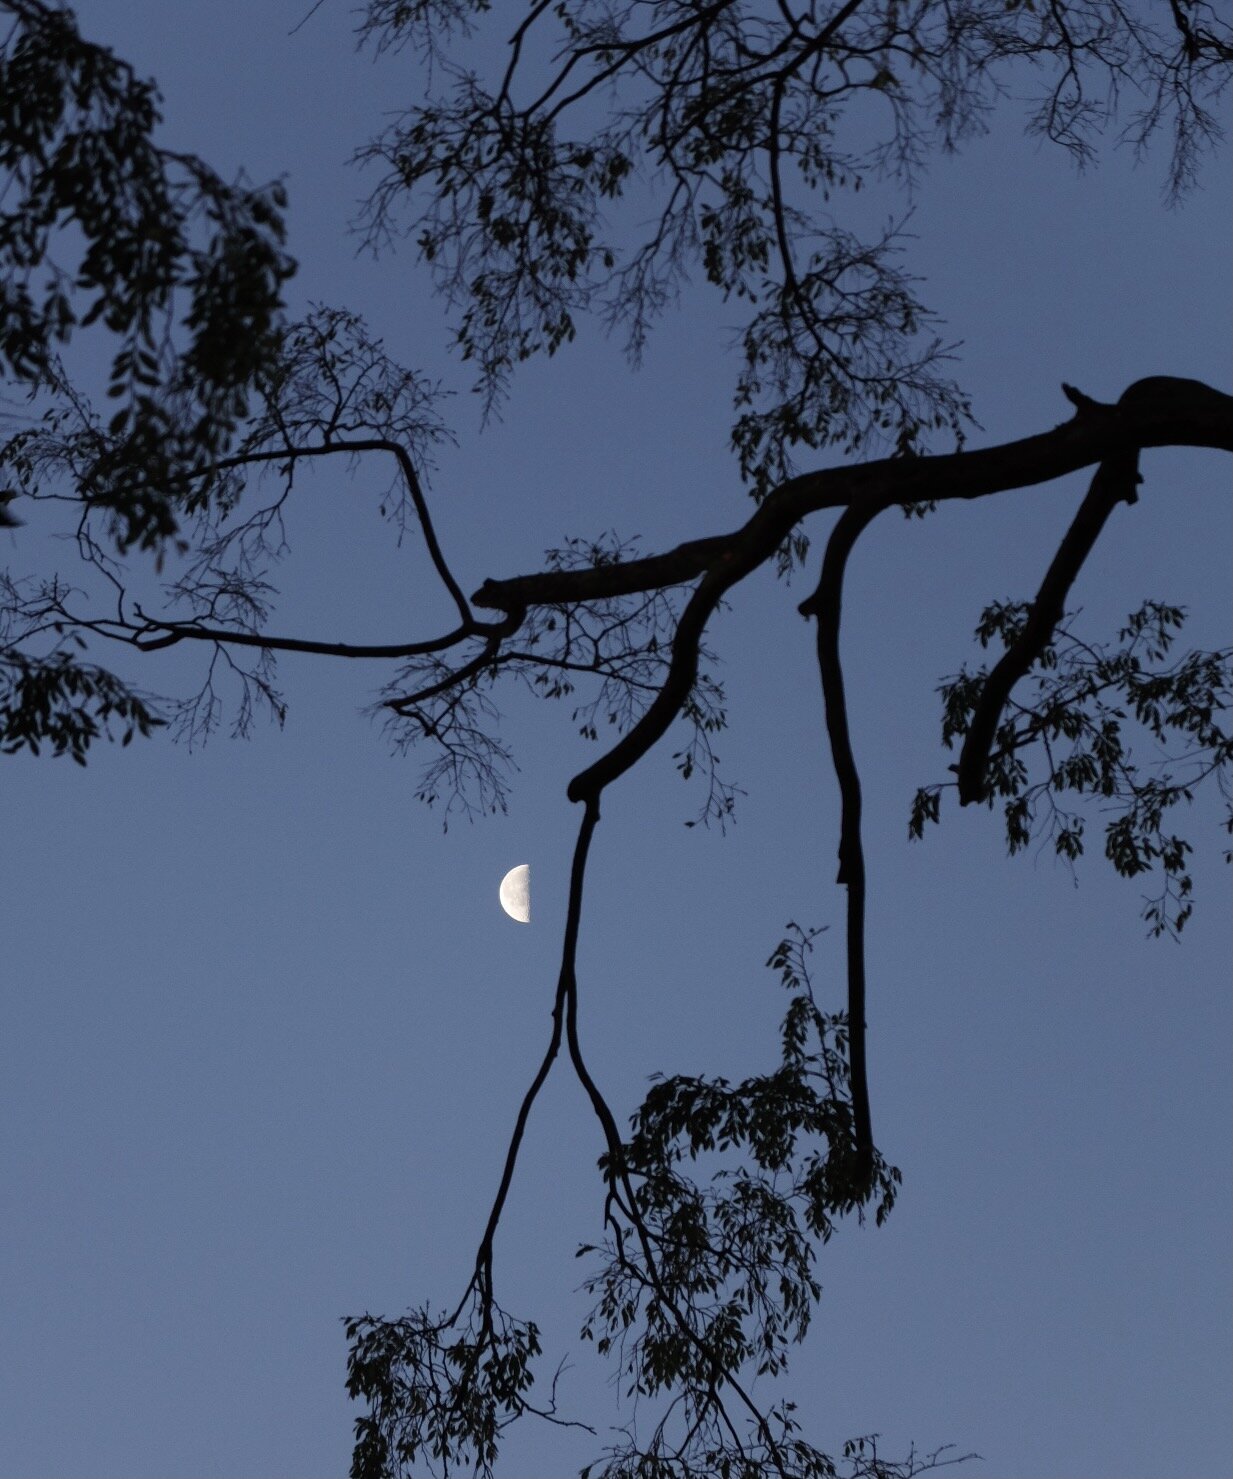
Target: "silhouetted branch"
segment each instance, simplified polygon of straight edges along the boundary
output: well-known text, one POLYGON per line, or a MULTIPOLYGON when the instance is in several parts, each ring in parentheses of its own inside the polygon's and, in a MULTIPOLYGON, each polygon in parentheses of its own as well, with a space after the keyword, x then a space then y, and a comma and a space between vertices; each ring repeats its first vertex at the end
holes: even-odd
POLYGON ((1027 673, 1049 642, 1064 613, 1065 599, 1117 502, 1135 503, 1139 481, 1137 448, 1114 453, 1100 464, 1085 498, 1051 562, 1021 632, 989 674, 973 713, 958 764, 958 795, 961 806, 987 799, 986 767, 1005 705, 1015 684, 1027 673))
MULTIPOLYGON (((439 637, 411 643, 393 644, 357 644, 278 636, 207 627, 191 622, 172 622, 151 620, 146 630, 162 634, 145 638, 139 634, 124 638, 142 651, 155 651, 174 645, 183 640, 209 641, 221 644, 257 647, 273 651, 284 651, 359 659, 395 659, 423 655, 445 650, 475 635, 484 635, 496 629, 497 625, 477 624, 471 628, 460 627, 439 637)), ((107 635, 124 635, 103 630, 103 623, 80 623, 107 635)))
POLYGON ((847 889, 846 949, 851 1079, 856 1160, 855 1179, 864 1194, 872 1191, 875 1147, 872 1133, 867 1074, 865 1005, 866 1001, 865 940, 866 879, 861 830, 862 791, 850 737, 839 642, 843 583, 846 563, 858 537, 882 508, 871 506, 847 510, 837 522, 828 542, 817 588, 798 608, 803 615, 816 617, 818 658, 832 759, 841 799, 838 883, 847 889))
POLYGON ((289 467, 299 460, 340 455, 355 456, 371 452, 382 452, 394 457, 416 513, 433 566, 456 606, 463 625, 470 625, 474 619, 466 598, 444 558, 418 474, 407 449, 395 440, 384 437, 332 439, 317 445, 288 446, 242 452, 220 459, 192 476, 214 476, 218 473, 271 463, 289 467))
MULTIPOLYGON (((1197 381, 1155 376, 1132 384, 1116 405, 1102 405, 1065 386, 1077 415, 1050 431, 994 447, 936 456, 891 458, 808 473, 785 482, 737 531, 686 542, 661 554, 485 581, 471 598, 475 606, 504 613, 506 621, 479 623, 443 559, 411 460, 403 448, 384 438, 357 439, 304 448, 289 448, 229 459, 227 465, 382 450, 397 457, 435 566, 463 618, 455 631, 422 641, 375 644, 328 642, 143 617, 139 622, 77 620, 77 624, 151 651, 187 639, 344 657, 393 659, 441 652, 470 636, 483 637, 496 654, 501 640, 517 631, 528 607, 574 607, 699 581, 682 613, 665 684, 638 722, 607 755, 572 780, 569 793, 574 800, 603 788, 643 756, 679 714, 697 675, 698 643, 714 609, 733 586, 776 553, 804 517, 829 508, 878 511, 886 506, 979 498, 1031 486, 1150 447, 1182 444, 1233 451, 1233 398, 1197 381)), ((464 684, 485 664, 469 661, 454 673, 452 683, 464 684)), ((421 693, 387 701, 397 710, 412 706, 421 693)), ((444 676, 433 691, 447 690, 451 680, 444 676)))
POLYGON ((743 575, 763 563, 806 515, 832 508, 969 500, 1039 485, 1101 462, 1121 451, 1164 446, 1191 446, 1233 451, 1233 397, 1197 381, 1173 377, 1152 377, 1132 383, 1115 406, 1088 401, 1090 407, 1049 431, 992 447, 931 456, 889 458, 806 473, 782 483, 741 528, 730 533, 686 542, 662 554, 589 569, 545 571, 499 580, 487 579, 471 598, 476 606, 507 611, 539 604, 566 604, 622 595, 690 581, 737 560, 743 575))

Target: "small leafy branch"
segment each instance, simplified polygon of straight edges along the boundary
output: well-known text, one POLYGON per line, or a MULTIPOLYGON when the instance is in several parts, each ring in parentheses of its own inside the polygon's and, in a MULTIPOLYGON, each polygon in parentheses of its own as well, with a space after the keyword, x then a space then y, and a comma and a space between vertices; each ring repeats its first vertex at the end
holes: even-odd
MULTIPOLYGON (((817 1247, 829 1240, 838 1221, 872 1205, 879 1226, 893 1207, 902 1175, 877 1156, 872 1191, 860 1173, 852 1109, 846 1013, 826 1014, 818 1007, 807 959, 820 932, 791 924, 767 962, 789 994, 777 1068, 734 1084, 723 1078, 655 1076, 626 1139, 612 1141, 613 1121, 578 1056, 573 1061, 611 1142, 600 1164, 606 1188, 604 1242, 579 1248, 578 1256, 597 1263, 582 1285, 596 1300, 580 1334, 602 1354, 617 1353, 629 1397, 659 1408, 644 1442, 635 1424, 622 1431, 603 1463, 583 1471, 607 1479, 649 1474, 837 1475, 831 1461, 800 1438, 788 1404, 762 1413, 749 1396, 748 1377, 782 1373, 792 1345, 803 1341, 822 1291, 814 1272, 817 1247), (704 1181, 692 1169, 707 1160, 719 1162, 704 1181)), ((555 1379, 550 1403, 539 1409, 529 1399, 540 1340, 535 1323, 510 1319, 497 1302, 492 1281, 492 1245, 485 1241, 465 1297, 452 1315, 416 1311, 399 1320, 348 1318, 348 1391, 369 1404, 357 1424, 353 1479, 406 1475, 417 1462, 445 1475, 458 1467, 489 1476, 503 1427, 526 1412, 558 1422, 555 1379)), ((855 1439, 844 1455, 855 1460, 852 1476, 901 1472, 877 1467, 876 1450, 855 1439)))
MULTIPOLYGON (((1170 661, 1172 646, 1185 621, 1185 608, 1148 600, 1128 617, 1114 644, 1094 644, 1079 637, 1069 615, 1037 653, 1028 684, 1008 703, 984 770, 983 798, 987 806, 1002 805, 1009 852, 1020 852, 1036 837, 1052 842, 1057 855, 1073 863, 1085 850, 1085 817, 1063 805, 1066 795, 1095 799, 1104 817, 1105 855, 1119 874, 1132 879, 1160 870, 1160 892, 1145 899, 1143 911, 1152 935, 1179 934, 1193 911, 1193 884, 1185 862, 1192 845, 1167 827, 1169 813, 1212 777, 1228 801, 1233 739, 1224 720, 1233 699, 1233 650, 1195 651, 1170 661), (1157 756, 1145 763, 1131 746, 1128 725, 1156 742, 1157 756)), ((942 740, 947 749, 967 737, 985 691, 988 670, 962 671, 942 684, 942 740)), ((1022 639, 1030 608, 1026 602, 995 602, 984 609, 975 634, 982 648, 997 642, 1008 652, 1022 639)), ((912 802, 908 835, 919 840, 927 824, 939 821, 942 792, 959 787, 958 781, 921 787, 912 802)))
POLYGON ((530 1363, 541 1353, 536 1325, 511 1319, 492 1299, 472 1293, 466 1319, 431 1316, 427 1308, 392 1322, 365 1316, 346 1319, 345 1330, 350 1347, 347 1370, 347 1394, 368 1404, 368 1413, 357 1419, 352 1479, 382 1479, 389 1474, 409 1472, 409 1466, 422 1458, 446 1475, 459 1466, 487 1476, 497 1456, 500 1433, 517 1417, 537 1410, 527 1399, 533 1380, 530 1363))

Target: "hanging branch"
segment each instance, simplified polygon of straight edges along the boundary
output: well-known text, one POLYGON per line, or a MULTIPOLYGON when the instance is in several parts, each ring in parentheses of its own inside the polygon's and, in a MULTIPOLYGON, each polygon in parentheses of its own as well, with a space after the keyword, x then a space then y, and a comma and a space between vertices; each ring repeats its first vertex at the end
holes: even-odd
MULTIPOLYGON (((573 1015, 576 1011, 576 950, 581 918, 582 890, 591 838, 599 816, 598 803, 586 807, 576 842, 571 870, 562 960, 552 1011, 552 1030, 549 1043, 539 1068, 520 1105, 497 1193, 479 1246, 473 1278, 448 1324, 457 1319, 468 1296, 477 1286, 486 1302, 493 1300, 492 1265, 494 1240, 512 1182, 518 1154, 533 1105, 560 1050, 566 1011, 573 1015)), ((576 1029, 571 1025, 571 1040, 576 1029)))
POLYGON ((828 542, 817 588, 798 608, 803 616, 817 618, 817 652, 833 766, 841 796, 838 883, 847 889, 846 948, 851 1082, 855 1143, 854 1181, 862 1193, 872 1193, 875 1149, 871 1125, 866 1056, 866 988, 865 933, 866 879, 861 830, 862 790, 851 742, 839 645, 843 579, 849 554, 863 531, 887 504, 848 509, 837 522, 828 542))
POLYGON ((988 798, 986 769, 1003 711, 1016 683, 1025 676, 1047 645, 1064 613, 1065 599, 1117 502, 1136 503, 1139 482, 1137 448, 1114 454, 1101 463, 1082 502, 1047 571, 1023 627, 986 679, 974 710, 957 767, 959 801, 962 806, 988 798))

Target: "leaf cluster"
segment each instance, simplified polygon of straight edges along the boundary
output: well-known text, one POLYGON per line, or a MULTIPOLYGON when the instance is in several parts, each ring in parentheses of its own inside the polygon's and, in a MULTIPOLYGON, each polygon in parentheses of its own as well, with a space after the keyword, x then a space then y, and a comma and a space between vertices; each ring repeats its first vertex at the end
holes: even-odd
MULTIPOLYGON (((608 1188, 604 1247, 583 1246, 578 1256, 599 1261, 583 1285, 597 1300, 580 1333, 603 1354, 616 1353, 636 1406, 655 1398, 659 1414, 647 1439, 639 1438, 636 1420, 585 1474, 615 1479, 728 1475, 744 1478, 905 1479, 937 1464, 940 1452, 896 1466, 878 1458, 876 1438, 855 1439, 844 1446, 842 1467, 802 1438, 790 1402, 760 1412, 742 1385, 745 1367, 768 1376, 784 1370, 789 1345, 802 1339, 821 1291, 813 1271, 815 1247, 830 1238, 837 1220, 875 1201, 879 1224, 893 1207, 901 1174, 878 1157, 875 1184, 855 1183, 846 1018, 819 1011, 807 960, 821 931, 791 925, 767 962, 791 997, 782 1023, 778 1068, 734 1085, 721 1078, 655 1077, 624 1142, 613 1136, 601 1165, 608 1188), (706 1159, 721 1161, 705 1183, 695 1173, 706 1159)), ((451 1316, 418 1309, 401 1319, 348 1318, 348 1392, 368 1408, 357 1421, 352 1479, 403 1479, 415 1464, 430 1472, 491 1474, 504 1428, 527 1413, 558 1423, 555 1379, 546 1405, 532 1403, 533 1361, 542 1353, 536 1325, 507 1316, 493 1294, 491 1241, 533 1088, 519 1122, 505 1178, 464 1297, 451 1316)), ((536 1081, 542 1084, 558 1037, 536 1081)))
MULTIPOLYGON (((781 1062, 773 1071, 733 1083, 722 1077, 678 1076, 656 1080, 631 1121, 631 1136, 621 1145, 619 1166, 609 1157, 602 1162, 612 1187, 611 1235, 601 1248, 583 1247, 579 1255, 598 1255, 601 1264, 584 1283, 597 1302, 582 1331, 601 1354, 617 1354, 630 1396, 667 1398, 668 1406, 640 1459, 648 1473, 718 1472, 710 1446, 727 1442, 724 1392, 746 1372, 776 1376, 787 1364, 789 1347, 804 1338, 821 1291, 813 1270, 816 1248, 829 1240, 839 1219, 854 1212, 860 1221, 871 1199, 879 1226, 893 1207, 901 1174, 878 1157, 872 1184, 856 1175, 846 1013, 824 1014, 815 1003, 807 960, 817 933, 792 925, 768 961, 792 996, 781 1029, 781 1062), (706 1180, 695 1175, 695 1166, 719 1162, 706 1180)), ((772 1442, 761 1460, 747 1456, 731 1473, 776 1472, 772 1442)), ((606 1474, 637 1473, 628 1454, 606 1474)), ((770 1429, 761 1418, 754 1440, 766 1445, 770 1429)))
POLYGON ((913 1446, 903 1460, 887 1460, 879 1451, 877 1433, 846 1440, 838 1461, 803 1438, 794 1402, 779 1403, 767 1416, 765 1434, 733 1437, 730 1433, 714 1431, 687 1454, 644 1451, 632 1436, 614 1447, 607 1463, 585 1466, 579 1479, 728 1479, 853 1479, 909 1479, 975 1458, 976 1454, 950 1456, 953 1445, 946 1445, 928 1454, 919 1454, 913 1446))
POLYGON ((346 1388, 351 1398, 368 1403, 368 1412, 356 1419, 351 1479, 382 1479, 407 1472, 407 1466, 421 1461, 442 1476, 460 1470, 491 1476, 501 1431, 527 1408, 526 1394, 532 1383, 531 1362, 541 1351, 536 1325, 516 1320, 475 1296, 467 1323, 432 1317, 426 1308, 390 1322, 367 1315, 345 1319, 345 1330, 349 1345, 346 1388))
MULTIPOLYGON (((1129 616, 1112 644, 1093 644, 1077 636, 1072 615, 1061 622, 1031 671, 1029 693, 1017 692, 1005 712, 986 770, 987 805, 1002 805, 1008 849, 1013 855, 1041 835, 1069 863, 1085 852, 1085 817, 1063 804, 1066 797, 1092 798, 1104 816, 1104 854, 1117 872, 1128 879, 1159 873, 1161 889, 1143 902, 1151 935, 1178 934, 1193 912, 1193 885, 1186 863, 1192 844, 1169 828, 1170 813, 1210 777, 1228 799, 1233 739, 1224 720, 1233 698, 1233 650, 1193 651, 1171 662, 1171 649, 1187 615, 1182 607, 1149 600, 1129 616), (1136 727, 1143 741, 1154 742, 1155 757, 1143 761, 1131 743, 1136 727)), ((949 748, 967 733, 988 669, 964 669, 941 685, 943 743, 949 748)), ((1008 649, 1022 631, 1029 609, 1025 602, 1003 601, 986 606, 974 633, 982 648, 996 642, 1008 649)), ((920 839, 927 823, 937 823, 944 783, 918 789, 911 808, 909 836, 920 839)))
MULTIPOLYGON (((115 340, 107 395, 120 402, 103 429, 97 421, 82 430, 76 493, 83 501, 112 512, 117 546, 159 549, 179 527, 170 485, 221 456, 247 412, 253 382, 274 348, 283 285, 295 268, 284 249, 283 188, 227 184, 201 160, 162 149, 153 140, 160 120, 157 91, 105 48, 82 39, 70 11, 35 0, 2 0, 0 12, 13 18, 0 52, 0 175, 7 207, 0 214, 0 374, 51 400, 52 415, 75 398, 60 366, 60 354, 75 332, 98 322, 115 340)), ((0 447, 0 462, 22 475, 21 446, 0 447)))
POLYGON ((67 754, 75 763, 84 766, 88 749, 95 740, 117 738, 126 747, 137 733, 145 737, 167 722, 152 710, 148 699, 104 669, 78 661, 66 650, 40 660, 12 650, 0 649, 0 752, 11 755, 25 748, 37 757, 45 745, 55 758, 67 754))
POLYGON ((1140 150, 1163 127, 1173 136, 1170 188, 1176 193, 1192 179, 1196 156, 1222 132, 1210 105, 1227 84, 1231 28, 1204 0, 1172 7, 1173 26, 1160 26, 1110 0, 1046 6, 977 0, 959 9, 930 0, 787 6, 584 0, 534 5, 509 38, 504 68, 494 67, 487 3, 369 0, 360 23, 360 37, 379 50, 409 45, 426 60, 427 93, 356 156, 382 171, 366 207, 365 227, 373 247, 410 233, 457 315, 457 340, 490 403, 502 394, 513 366, 535 353, 553 353, 575 335, 580 311, 591 310, 622 331, 636 360, 652 325, 695 271, 729 302, 746 304, 732 438, 743 475, 758 499, 793 472, 793 448, 922 450, 930 434, 945 429, 960 440, 971 415, 966 398, 944 374, 946 350, 910 276, 897 265, 903 222, 866 237, 841 227, 829 214, 832 198, 888 174, 911 186, 932 151, 958 148, 1008 90, 1035 74, 1028 126, 1084 160, 1133 79, 1142 102, 1126 119, 1124 136, 1140 150))

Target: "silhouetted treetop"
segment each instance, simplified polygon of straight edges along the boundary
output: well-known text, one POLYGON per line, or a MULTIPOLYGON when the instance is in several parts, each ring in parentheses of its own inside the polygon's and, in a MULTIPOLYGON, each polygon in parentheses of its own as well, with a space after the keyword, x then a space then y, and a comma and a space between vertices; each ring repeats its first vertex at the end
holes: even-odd
POLYGON ((577 0, 533 4, 504 47, 497 46, 489 4, 376 1, 365 8, 359 34, 379 51, 407 46, 431 63, 430 89, 357 155, 382 170, 365 218, 372 244, 410 232, 457 316, 457 341, 490 398, 499 395, 516 363, 572 339, 580 314, 596 313, 622 333, 635 360, 652 325, 694 271, 744 310, 732 440, 743 474, 759 499, 793 472, 793 448, 918 451, 941 428, 962 440, 969 402, 946 371, 947 351, 903 261, 903 218, 873 230, 844 224, 845 199, 872 178, 913 186, 935 150, 952 151, 981 130, 1010 87, 1032 91, 1026 126, 1085 162, 1106 127, 1141 152, 1160 130, 1172 139, 1167 191, 1176 196, 1192 181, 1198 154, 1222 132, 1211 107, 1226 84, 1233 46, 1228 20, 1202 1, 1158 6, 1023 0, 846 0, 846 4, 577 0))

